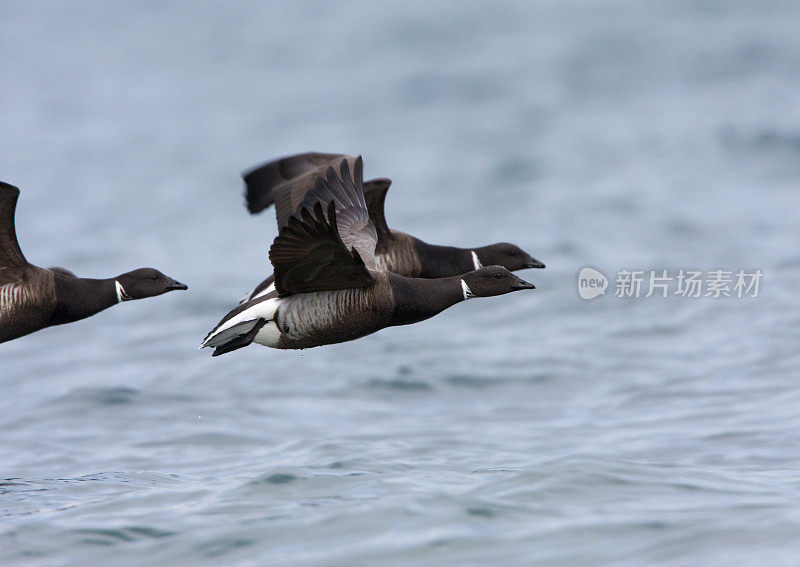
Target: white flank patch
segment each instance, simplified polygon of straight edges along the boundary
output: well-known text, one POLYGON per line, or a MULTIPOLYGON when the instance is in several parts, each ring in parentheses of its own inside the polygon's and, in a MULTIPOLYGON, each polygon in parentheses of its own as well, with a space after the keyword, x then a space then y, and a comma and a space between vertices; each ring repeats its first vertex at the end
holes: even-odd
POLYGON ((471 298, 476 297, 463 279, 460 279, 463 293, 464 300, 470 299, 471 298))
POLYGON ((276 312, 280 298, 274 298, 257 303, 226 321, 221 325, 208 337, 203 342, 201 347, 212 346, 217 346, 213 344, 215 338, 228 329, 243 322, 252 321, 259 319, 271 320, 276 312))
POLYGON ((475 271, 483 267, 475 251, 471 251, 472 258, 475 271))
POLYGON ((16 306, 20 305, 27 298, 24 292, 25 288, 16 284, 7 284, 0 287, 0 316, 10 314, 16 306))
POLYGON ((119 303, 123 301, 131 300, 131 298, 125 291, 122 285, 115 279, 115 285, 118 302, 119 303))

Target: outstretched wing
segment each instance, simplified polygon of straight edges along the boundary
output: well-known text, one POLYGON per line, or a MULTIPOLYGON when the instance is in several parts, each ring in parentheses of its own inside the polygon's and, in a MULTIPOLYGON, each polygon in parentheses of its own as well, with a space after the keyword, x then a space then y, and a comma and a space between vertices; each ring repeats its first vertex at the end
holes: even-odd
POLYGON ((22 269, 29 265, 19 246, 15 231, 15 209, 19 194, 19 188, 0 181, 0 285, 6 280, 15 282, 21 275, 22 269))
POLYGON ((276 238, 268 253, 275 270, 274 274, 276 289, 280 298, 294 294, 367 287, 372 284, 373 279, 357 250, 353 248, 349 250, 340 237, 337 228, 337 213, 335 201, 331 200, 328 204, 327 219, 324 212, 322 203, 318 201, 313 205, 313 216, 308 208, 302 207, 299 216, 292 216, 276 238))
MULTIPOLYGON (((243 174, 246 187, 245 194, 248 211, 252 214, 258 213, 274 204, 279 229, 286 225, 290 216, 298 212, 300 205, 305 199, 307 192, 314 189, 317 177, 325 177, 328 168, 337 166, 344 158, 351 170, 355 169, 356 158, 348 155, 312 152, 290 156, 263 164, 243 174)), ((365 195, 376 189, 385 191, 392 182, 386 178, 378 178, 364 183, 363 188, 365 195)), ((380 234, 382 229, 380 224, 386 225, 381 206, 379 217, 372 215, 374 210, 370 206, 369 214, 380 234)))
POLYGON ((290 216, 297 212, 308 191, 314 188, 317 177, 324 176, 327 168, 338 163, 342 159, 347 159, 353 165, 356 158, 342 154, 332 154, 312 152, 287 157, 262 165, 242 175, 246 186, 245 195, 248 209, 251 214, 257 213, 274 204, 279 228, 285 226, 290 216))
POLYGON ((363 191, 369 215, 376 229, 379 243, 393 238, 385 218, 384 209, 385 200, 388 189, 391 184, 391 180, 387 178, 378 178, 363 183, 363 191))
POLYGON ((354 177, 351 177, 348 160, 342 159, 339 165, 340 173, 338 177, 333 167, 328 167, 325 178, 318 177, 314 189, 307 193, 300 207, 311 210, 318 201, 324 205, 333 202, 336 212, 336 226, 339 236, 348 250, 356 249, 368 268, 375 268, 375 250, 377 242, 377 233, 369 217, 362 188, 363 162, 359 156, 354 163, 354 177))

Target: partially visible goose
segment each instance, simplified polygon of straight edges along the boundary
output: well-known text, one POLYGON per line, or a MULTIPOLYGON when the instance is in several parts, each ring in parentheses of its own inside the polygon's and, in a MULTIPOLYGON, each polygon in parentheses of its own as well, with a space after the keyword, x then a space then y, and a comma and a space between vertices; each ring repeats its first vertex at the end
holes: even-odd
MULTIPOLYGON (((388 228, 384 213, 384 202, 391 180, 387 178, 377 178, 363 183, 363 192, 370 219, 377 230, 376 265, 406 277, 437 278, 459 275, 486 265, 500 265, 511 271, 528 268, 545 268, 544 264, 529 255, 514 244, 500 243, 470 249, 429 244, 408 234, 388 228)), ((306 193, 313 188, 317 178, 324 177, 327 168, 345 159, 352 170, 357 158, 341 154, 303 153, 264 164, 244 174, 247 206, 250 213, 255 214, 274 204, 279 228, 286 226, 289 218, 298 211, 299 205, 304 202, 306 193)), ((274 289, 274 277, 270 276, 245 297, 242 302, 264 295, 274 289)))
POLYGON ((362 189, 362 160, 358 158, 353 162, 355 182, 351 177, 348 159, 341 160, 339 177, 332 167, 328 167, 327 178, 319 178, 299 207, 299 212, 289 217, 270 248, 269 257, 274 267, 276 289, 258 298, 248 301, 229 312, 206 337, 200 347, 214 347, 214 357, 254 343, 280 349, 301 349, 356 339, 387 327, 414 323, 431 317, 453 305, 470 298, 494 296, 534 287, 500 266, 482 267, 462 275, 436 279, 408 278, 389 271, 376 264, 374 251, 377 241, 376 231, 369 217, 362 189))
POLYGON ((0 342, 8 341, 50 326, 73 322, 93 315, 119 302, 155 296, 174 290, 186 290, 187 286, 151 268, 142 268, 109 279, 95 279, 79 278, 64 268, 43 269, 27 262, 17 242, 14 219, 20 189, 0 181, 0 342))

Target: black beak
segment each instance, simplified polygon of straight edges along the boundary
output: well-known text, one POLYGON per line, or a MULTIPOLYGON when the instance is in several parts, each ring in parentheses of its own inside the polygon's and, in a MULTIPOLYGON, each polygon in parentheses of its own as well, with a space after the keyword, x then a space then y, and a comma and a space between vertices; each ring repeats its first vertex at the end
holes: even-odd
POLYGON ((535 286, 531 283, 525 281, 518 277, 515 279, 517 280, 512 286, 512 290, 535 289, 535 286))
POLYGON ((176 290, 187 290, 188 286, 175 280, 171 280, 171 283, 165 288, 169 291, 176 290))
POLYGON ((541 269, 546 267, 544 263, 534 258, 530 257, 528 262, 526 266, 526 268, 539 268, 541 269))

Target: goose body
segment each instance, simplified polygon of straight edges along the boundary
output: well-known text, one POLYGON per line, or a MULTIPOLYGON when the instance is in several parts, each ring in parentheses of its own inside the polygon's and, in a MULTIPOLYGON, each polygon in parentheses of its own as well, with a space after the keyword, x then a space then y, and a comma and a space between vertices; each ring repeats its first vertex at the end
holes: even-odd
MULTIPOLYGON (((389 228, 385 220, 384 203, 391 180, 386 177, 363 182, 362 189, 369 217, 376 230, 377 238, 374 256, 377 267, 406 277, 427 278, 439 278, 457 275, 489 265, 501 265, 511 271, 528 268, 545 268, 544 264, 511 243, 499 243, 470 249, 429 244, 409 234, 389 228)), ((344 160, 352 170, 357 158, 341 154, 315 153, 294 155, 264 164, 244 174, 248 210, 253 214, 260 212, 274 204, 279 228, 285 226, 289 217, 297 211, 309 190, 313 189, 316 179, 325 175, 327 168, 344 160)), ((271 275, 242 299, 242 303, 269 293, 274 289, 274 279, 271 275)))
POLYGON ((382 268, 376 261, 374 253, 377 236, 367 212, 361 187, 361 158, 354 162, 355 181, 351 178, 348 160, 341 160, 339 177, 330 166, 325 178, 318 178, 314 189, 307 194, 297 213, 289 218, 270 249, 270 259, 276 270, 271 290, 264 290, 260 296, 246 301, 227 314, 204 339, 201 347, 214 347, 214 357, 254 343, 280 349, 301 349, 357 339, 387 327, 414 323, 431 317, 457 303, 473 297, 497 295, 534 287, 500 266, 482 267, 463 275, 437 279, 409 278, 382 268))
POLYGON ((30 333, 48 326, 49 316, 55 309, 55 291, 54 274, 45 273, 26 282, 22 281, 7 283, 0 285, 0 342, 4 342, 30 333))
POLYGON ((89 317, 119 302, 158 295, 187 287, 152 268, 143 268, 111 278, 103 279, 78 278, 71 272, 63 268, 41 268, 29 263, 22 253, 17 240, 14 219, 20 189, 0 181, 0 343, 11 340, 50 326, 65 324, 89 317))

